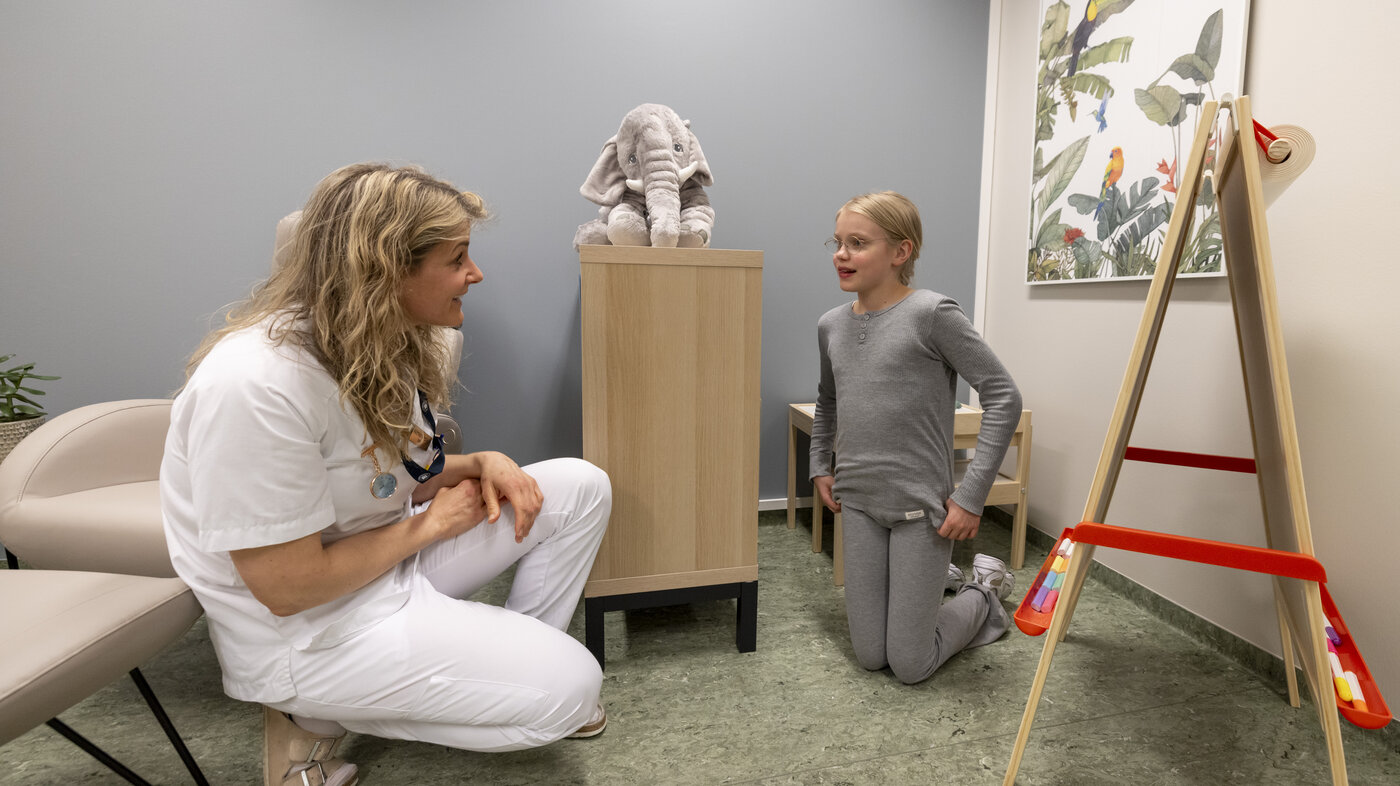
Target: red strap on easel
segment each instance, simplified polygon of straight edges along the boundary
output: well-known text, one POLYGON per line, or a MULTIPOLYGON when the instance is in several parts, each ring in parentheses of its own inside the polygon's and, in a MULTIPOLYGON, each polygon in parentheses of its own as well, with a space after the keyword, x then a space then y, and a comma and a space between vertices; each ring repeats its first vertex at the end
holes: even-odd
POLYGON ((1124 459, 1128 460, 1253 474, 1257 472, 1255 459, 1141 448, 1129 446, 1125 450, 1124 459))
POLYGON ((1073 541, 1172 558, 1324 583, 1327 577, 1323 566, 1316 558, 1305 554, 1148 531, 1091 522, 1083 522, 1074 528, 1073 541))

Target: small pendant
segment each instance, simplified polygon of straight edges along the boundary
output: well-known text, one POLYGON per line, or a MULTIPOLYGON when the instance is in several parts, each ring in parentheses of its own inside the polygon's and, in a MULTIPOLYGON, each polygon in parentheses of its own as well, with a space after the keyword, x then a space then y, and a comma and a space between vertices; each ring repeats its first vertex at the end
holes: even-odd
POLYGON ((409 441, 415 446, 421 449, 427 449, 431 443, 432 439, 430 435, 415 426, 409 434, 409 441))
POLYGON ((371 492, 374 497, 378 499, 387 499, 393 495, 396 489, 397 481, 394 475, 385 472, 381 472, 374 477, 371 484, 371 492))

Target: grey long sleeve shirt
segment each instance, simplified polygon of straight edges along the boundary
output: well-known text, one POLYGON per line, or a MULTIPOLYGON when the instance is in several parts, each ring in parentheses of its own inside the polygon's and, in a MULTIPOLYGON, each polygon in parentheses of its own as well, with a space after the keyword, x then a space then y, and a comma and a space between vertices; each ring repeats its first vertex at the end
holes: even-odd
POLYGON ((1021 414, 1023 401, 1014 380, 953 299, 928 290, 916 290, 901 301, 881 311, 856 315, 850 303, 830 310, 819 319, 818 330, 821 370, 810 449, 811 477, 834 474, 836 499, 880 520, 892 522, 929 516, 937 526, 946 517, 945 502, 949 497, 969 512, 980 515, 1021 414), (953 489, 953 428, 957 376, 961 375, 977 392, 984 412, 975 455, 955 493, 953 489))

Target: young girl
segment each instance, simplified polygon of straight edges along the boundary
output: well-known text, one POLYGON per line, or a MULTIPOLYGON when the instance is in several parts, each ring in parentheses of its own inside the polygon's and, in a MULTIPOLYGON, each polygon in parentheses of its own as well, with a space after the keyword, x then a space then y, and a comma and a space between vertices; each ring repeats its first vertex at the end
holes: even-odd
POLYGON ((976 555, 972 582, 962 582, 963 574, 950 560, 953 541, 976 536, 982 509, 1021 413, 1021 396, 1010 375, 951 298, 909 286, 923 237, 917 208, 904 196, 888 191, 855 197, 838 210, 831 246, 841 289, 858 295, 856 301, 825 313, 818 324, 821 373, 811 443, 810 463, 813 486, 826 506, 843 514, 846 606, 852 643, 859 663, 871 671, 889 666, 899 680, 910 685, 926 679, 956 652, 996 640, 1008 629, 1009 617, 1000 603, 1012 590, 1014 577, 997 557, 976 555), (952 479, 955 390, 959 374, 977 390, 984 413, 975 456, 955 492, 952 479), (955 597, 943 604, 944 588, 956 589, 955 597))

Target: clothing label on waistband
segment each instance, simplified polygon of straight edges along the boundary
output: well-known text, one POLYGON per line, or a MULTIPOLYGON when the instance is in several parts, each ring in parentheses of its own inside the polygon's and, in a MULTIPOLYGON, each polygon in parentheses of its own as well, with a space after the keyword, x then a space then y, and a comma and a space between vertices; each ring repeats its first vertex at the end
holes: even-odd
POLYGON ((925 511, 921 509, 919 510, 909 511, 904 514, 906 520, 913 520, 925 517, 925 511))

